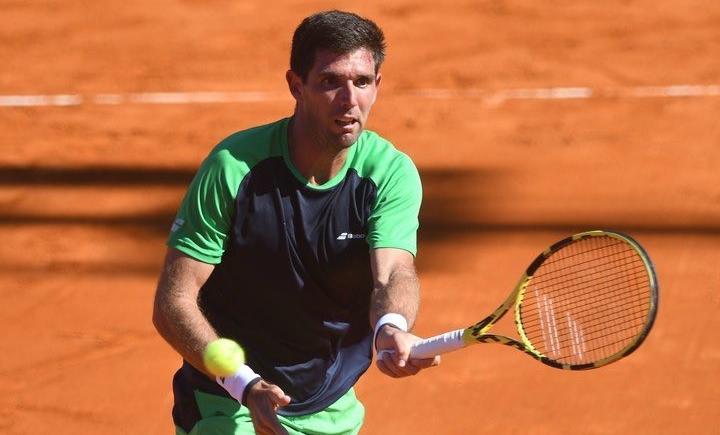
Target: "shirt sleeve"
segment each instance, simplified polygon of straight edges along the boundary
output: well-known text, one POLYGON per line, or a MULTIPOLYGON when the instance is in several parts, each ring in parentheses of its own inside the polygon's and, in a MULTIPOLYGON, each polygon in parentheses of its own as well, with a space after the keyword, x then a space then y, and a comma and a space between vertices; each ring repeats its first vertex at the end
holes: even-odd
POLYGON ((218 264, 222 258, 232 226, 235 199, 243 172, 240 168, 235 167, 237 163, 226 151, 219 151, 211 154, 203 163, 187 191, 173 224, 167 244, 198 260, 211 264, 218 264))
POLYGON ((368 242, 371 248, 397 248, 406 250, 415 256, 417 252, 417 232, 419 225, 418 217, 422 198, 422 188, 420 178, 416 167, 406 155, 402 154, 399 158, 394 161, 384 180, 380 184, 374 207, 369 219, 368 242))

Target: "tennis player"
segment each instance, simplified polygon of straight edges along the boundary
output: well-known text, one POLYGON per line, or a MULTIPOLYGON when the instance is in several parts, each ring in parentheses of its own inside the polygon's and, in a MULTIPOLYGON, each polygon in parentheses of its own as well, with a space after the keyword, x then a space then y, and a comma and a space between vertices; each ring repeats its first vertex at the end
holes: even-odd
POLYGON ((419 338, 407 332, 414 324, 419 303, 419 285, 414 266, 421 188, 418 172, 410 159, 385 139, 364 128, 379 89, 385 46, 383 34, 374 22, 351 13, 332 11, 311 15, 294 32, 287 83, 296 104, 293 116, 231 135, 215 147, 203 163, 184 198, 171 231, 165 263, 156 292, 153 320, 158 331, 185 360, 172 381, 175 399, 173 417, 177 434, 331 434, 355 434, 363 424, 364 410, 352 387, 371 364, 373 348, 392 350, 376 362, 382 372, 393 377, 409 376, 439 363, 439 358, 409 360, 409 348, 419 338), (224 378, 211 377, 202 364, 202 350, 217 337, 233 338, 244 347, 248 361, 234 375, 224 378))

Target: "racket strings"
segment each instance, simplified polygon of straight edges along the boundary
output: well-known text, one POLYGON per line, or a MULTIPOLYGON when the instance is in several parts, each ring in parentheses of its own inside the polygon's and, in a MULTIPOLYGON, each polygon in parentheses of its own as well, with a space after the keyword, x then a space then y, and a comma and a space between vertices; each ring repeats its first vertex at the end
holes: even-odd
POLYGON ((645 264, 638 252, 629 245, 612 237, 603 236, 577 240, 554 253, 539 266, 527 286, 519 310, 519 322, 526 336, 537 351, 561 363, 580 364, 601 360, 615 354, 631 343, 642 329, 649 310, 651 301, 649 277, 645 264))
MULTIPOLYGON (((573 310, 573 315, 582 317, 583 314, 593 312, 595 320, 604 318, 604 316, 600 316, 598 315, 609 311, 617 314, 617 310, 613 307, 608 307, 598 310, 596 303, 585 303, 587 304, 576 306, 577 310, 573 310), (587 308, 583 310, 580 308, 587 308)), ((619 302, 623 302, 625 308, 647 308, 645 305, 648 301, 638 299, 636 295, 631 295, 617 301, 619 302), (637 301, 637 304, 632 303, 637 301)), ((533 328, 541 326, 540 322, 531 321, 529 322, 523 322, 523 328, 526 333, 531 333, 539 331, 540 328, 533 328)), ((648 295, 648 292, 643 293, 648 295)))
MULTIPOLYGON (((604 310, 603 316, 596 316, 593 318, 594 322, 586 322, 582 324, 582 330, 583 334, 592 334, 596 332, 611 329, 608 325, 608 320, 619 319, 616 310, 604 310)), ((554 320, 549 317, 539 323, 537 328, 529 328, 524 330, 526 335, 529 335, 546 332, 546 326, 548 323, 557 322, 557 319, 554 320)), ((577 331, 578 326, 569 327, 562 333, 555 333, 555 337, 559 339, 573 335, 573 331, 577 331)), ((636 301, 637 303, 625 305, 631 308, 645 308, 645 301, 636 301)), ((566 316, 566 322, 577 324, 577 317, 566 316)), ((632 323, 625 315, 626 320, 625 323, 632 323)))
MULTIPOLYGON (((609 342, 587 353, 591 360, 597 360, 606 357, 608 353, 612 355, 622 349, 626 343, 626 341, 623 333, 620 338, 615 341, 609 342)), ((610 332, 609 333, 597 336, 598 339, 604 339, 610 337, 616 336, 619 332, 636 331, 635 327, 631 326, 623 329, 610 332)), ((557 357, 558 360, 568 359, 577 356, 575 351, 557 357)), ((636 320, 641 321, 645 320, 645 316, 636 317, 636 320)))
POLYGON ((548 282, 550 280, 540 280, 532 279, 528 285, 535 292, 528 294, 526 290, 524 301, 533 301, 541 291, 548 289, 555 295, 560 295, 563 299, 569 301, 565 305, 559 304, 563 308, 571 304, 577 307, 578 299, 589 297, 601 298, 615 289, 619 285, 625 286, 629 278, 642 278, 644 281, 640 284, 646 288, 647 280, 647 273, 641 260, 638 259, 637 264, 640 267, 630 270, 613 269, 606 273, 602 274, 592 274, 590 279, 582 280, 567 280, 558 282, 566 285, 554 287, 548 284, 547 286, 540 285, 548 282), (598 281, 607 285, 601 286, 597 286, 598 281), (600 292, 603 290, 611 290, 607 292, 600 292))
POLYGON ((569 352, 561 355, 553 356, 553 359, 560 361, 575 361, 575 364, 583 363, 580 361, 598 361, 608 357, 607 356, 616 354, 626 347, 627 343, 624 337, 625 333, 630 333, 635 328, 626 328, 626 332, 622 330, 599 336, 599 339, 604 340, 604 345, 595 348, 589 351, 586 350, 583 344, 578 345, 569 352), (613 341, 608 341, 609 337, 613 337, 621 335, 613 341))
MULTIPOLYGON (((591 256, 591 258, 588 262, 596 259, 597 258, 594 254, 595 251, 608 250, 606 249, 617 247, 627 247, 627 245, 623 242, 615 240, 614 243, 611 243, 591 248, 584 249, 581 251, 573 253, 569 252, 565 252, 563 256, 557 257, 553 256, 542 263, 546 266, 551 266, 552 264, 567 260, 573 257, 582 255, 587 256, 591 256)), ((579 265, 583 264, 583 262, 577 262, 574 264, 579 265)))
POLYGON ((618 342, 627 343, 627 336, 635 336, 643 326, 646 317, 644 313, 634 318, 625 319, 624 328, 612 327, 608 327, 607 323, 617 319, 613 312, 605 316, 598 318, 599 324, 578 326, 572 319, 567 321, 573 325, 567 327, 564 333, 558 333, 556 324, 549 329, 550 338, 545 337, 546 331, 539 330, 545 340, 549 340, 550 344, 542 353, 559 361, 578 363, 586 362, 587 357, 592 361, 604 358, 615 353, 619 350, 613 345, 618 342), (592 336, 595 341, 594 347, 588 351, 585 337, 592 336), (620 339, 614 342, 602 341, 607 337, 620 335, 620 339), (578 357, 578 360, 568 360, 569 357, 578 357), (571 350, 571 352, 564 354, 560 352, 571 350), (626 334, 629 330, 632 334, 626 334))
MULTIPOLYGON (((554 285, 556 285, 555 291, 560 291, 564 289, 558 285, 569 283, 568 287, 577 288, 577 271, 571 271, 571 272, 553 277, 552 281, 554 285), (558 279, 566 277, 572 277, 564 281, 558 279)), ((606 278, 612 274, 624 275, 628 271, 616 268, 613 268, 611 272, 607 275, 589 275, 592 277, 585 282, 591 282, 606 278)), ((640 258, 636 258, 633 262, 639 267, 635 270, 645 273, 644 264, 640 258)), ((552 280, 547 279, 537 279, 533 278, 532 284, 538 286, 552 280)), ((605 266, 611 266, 615 265, 616 261, 609 261, 611 262, 593 264, 593 266, 599 268, 605 266)))
MULTIPOLYGON (((601 292, 601 290, 614 289, 616 285, 608 285, 610 286, 599 287, 587 286, 575 292, 571 294, 572 298, 584 298, 591 296, 590 300, 583 303, 578 304, 575 299, 568 299, 565 304, 559 304, 555 305, 555 308, 566 308, 571 305, 575 308, 581 308, 585 306, 594 306, 596 302, 595 299, 601 298, 609 292, 601 292), (582 293, 580 290, 589 290, 582 293)), ((532 295, 525 298, 523 302, 528 302, 534 300, 538 296, 532 295)), ((647 287, 643 287, 644 293, 649 294, 649 290, 647 287)), ((639 275, 644 274, 644 271, 636 271, 635 274, 639 275)), ((532 324, 532 322, 523 322, 524 325, 532 324)), ((615 278, 607 281, 616 281, 620 278, 615 278)), ((632 296, 637 296, 638 294, 633 293, 632 296)))

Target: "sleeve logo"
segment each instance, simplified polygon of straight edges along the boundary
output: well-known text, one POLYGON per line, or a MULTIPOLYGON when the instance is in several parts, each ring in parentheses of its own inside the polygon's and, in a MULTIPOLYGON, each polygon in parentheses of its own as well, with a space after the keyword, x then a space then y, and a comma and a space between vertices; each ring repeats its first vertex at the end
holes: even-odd
POLYGON ((337 238, 337 240, 359 239, 363 239, 367 236, 364 234, 357 234, 342 232, 337 238))
POLYGON ((174 222, 171 228, 171 232, 173 233, 177 231, 183 226, 185 222, 184 219, 178 218, 174 221, 174 222))

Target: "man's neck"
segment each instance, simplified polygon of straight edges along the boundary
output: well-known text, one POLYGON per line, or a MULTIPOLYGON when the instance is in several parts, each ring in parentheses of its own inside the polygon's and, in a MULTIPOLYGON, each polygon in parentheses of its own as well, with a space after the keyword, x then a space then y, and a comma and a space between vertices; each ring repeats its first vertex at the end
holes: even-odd
POLYGON ((312 184, 320 185, 325 183, 338 174, 344 165, 347 155, 348 149, 338 149, 320 142, 312 133, 303 128, 302 124, 293 117, 288 128, 288 148, 290 160, 299 172, 312 184))

